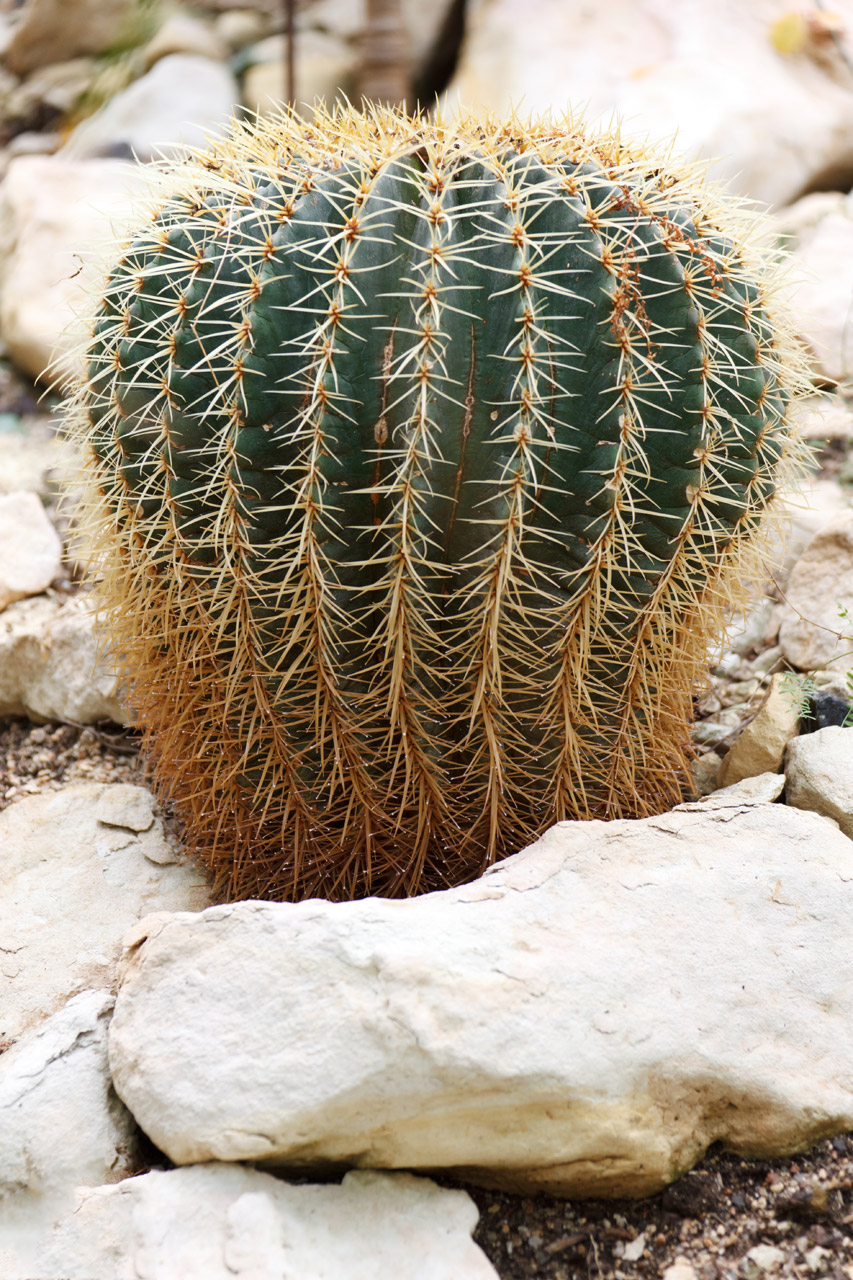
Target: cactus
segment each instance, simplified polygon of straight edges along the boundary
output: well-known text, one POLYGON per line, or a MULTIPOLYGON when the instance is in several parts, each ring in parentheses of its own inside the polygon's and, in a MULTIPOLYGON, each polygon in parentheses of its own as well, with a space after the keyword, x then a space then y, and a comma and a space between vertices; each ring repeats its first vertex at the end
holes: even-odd
POLYGON ((691 698, 728 615, 766 551, 768 520, 799 456, 787 409, 804 384, 800 358, 775 293, 775 259, 760 246, 755 217, 710 189, 701 174, 607 136, 589 137, 576 122, 431 121, 377 108, 362 114, 348 109, 241 125, 167 172, 152 215, 124 246, 99 301, 72 418, 88 449, 104 611, 162 793, 172 801, 220 896, 337 897, 408 894, 466 880, 562 818, 647 816, 683 799, 690 758, 691 698))

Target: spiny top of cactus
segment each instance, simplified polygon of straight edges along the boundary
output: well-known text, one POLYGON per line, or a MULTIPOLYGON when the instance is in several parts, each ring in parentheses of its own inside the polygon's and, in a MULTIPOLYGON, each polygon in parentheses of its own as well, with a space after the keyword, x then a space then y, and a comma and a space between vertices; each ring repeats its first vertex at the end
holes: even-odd
POLYGON ((561 817, 622 816, 660 811, 681 796, 689 754, 690 698, 730 600, 740 600, 763 547, 758 528, 800 452, 786 421, 789 401, 803 388, 803 367, 774 291, 776 268, 753 213, 707 187, 697 169, 625 144, 617 134, 590 137, 576 121, 437 119, 343 109, 305 121, 292 114, 241 126, 163 174, 159 203, 122 252, 96 310, 88 377, 75 394, 77 427, 91 452, 96 491, 92 500, 109 622, 165 789, 179 799, 191 839, 216 869, 223 894, 396 893, 463 879, 561 817))

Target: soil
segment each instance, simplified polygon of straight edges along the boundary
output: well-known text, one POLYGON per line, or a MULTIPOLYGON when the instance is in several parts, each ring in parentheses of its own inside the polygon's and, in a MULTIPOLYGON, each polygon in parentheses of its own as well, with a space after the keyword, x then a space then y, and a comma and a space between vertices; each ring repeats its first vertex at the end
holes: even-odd
POLYGON ((464 1187, 477 1203, 481 1215, 475 1237, 503 1280, 651 1280, 683 1261, 665 1280, 753 1280, 764 1273, 849 1280, 853 1277, 853 1135, 844 1135, 822 1142, 807 1153, 778 1160, 748 1160, 714 1149, 701 1164, 657 1195, 638 1201, 612 1200, 561 1201, 547 1196, 528 1198, 464 1187))

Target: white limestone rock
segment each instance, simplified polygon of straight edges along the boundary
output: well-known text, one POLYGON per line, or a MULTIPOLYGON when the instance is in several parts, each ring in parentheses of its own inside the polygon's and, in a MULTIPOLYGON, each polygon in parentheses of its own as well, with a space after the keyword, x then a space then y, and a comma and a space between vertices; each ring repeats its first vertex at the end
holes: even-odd
POLYGON ((52 500, 56 498, 63 480, 79 472, 80 457, 77 451, 69 442, 55 434, 46 425, 42 418, 21 419, 21 430, 3 432, 0 447, 0 494, 8 494, 21 490, 33 492, 43 499, 52 500))
POLYGON ((233 54, 258 42, 264 38, 269 27, 270 15, 254 9, 232 9, 223 11, 216 16, 213 29, 216 36, 233 54))
MULTIPOLYGON (((388 1280, 395 1275, 410 1280, 497 1280, 497 1273, 470 1237, 479 1215, 466 1192, 442 1189, 429 1180, 404 1174, 347 1173, 341 1185, 290 1185, 261 1172, 229 1165, 207 1166, 151 1173, 111 1186, 79 1189, 77 1207, 57 1224, 31 1258, 32 1275, 77 1280, 234 1280, 388 1280)), ((4 1271, 7 1280, 25 1280, 23 1275, 4 1271)))
POLYGON ((185 862, 151 809, 151 798, 144 789, 121 784, 86 783, 19 799, 0 814, 0 1040, 11 1039, 82 990, 112 986, 124 932, 151 911, 196 910, 210 902, 209 893, 199 873, 185 862))
POLYGON ((825 530, 835 518, 853 514, 849 492, 842 487, 837 478, 816 473, 798 487, 797 491, 785 495, 788 520, 781 548, 780 566, 773 574, 775 582, 786 594, 792 570, 815 536, 825 530))
POLYGON ((130 1115, 113 1092, 107 1064, 107 1028, 113 1005, 111 992, 87 990, 69 1000, 67 1004, 0 1054, 0 1237, 5 1218, 15 1219, 14 1197, 21 1194, 71 1199, 77 1185, 117 1181, 128 1173, 128 1160, 134 1151, 137 1131, 130 1115))
POLYGON ((798 432, 803 438, 812 441, 837 440, 853 442, 853 413, 846 402, 839 395, 808 396, 797 403, 791 417, 798 432))
POLYGON ((105 719, 125 724, 128 715, 120 685, 107 657, 100 651, 90 602, 84 593, 63 601, 48 597, 37 597, 12 604, 0 614, 0 716, 25 715, 37 721, 58 720, 87 725, 105 719))
POLYGON ((149 69, 162 58, 176 53, 193 54, 219 61, 225 60, 228 53, 226 44, 209 25, 187 12, 174 11, 167 13, 164 20, 144 50, 143 55, 145 70, 149 69))
POLYGON ((142 922, 129 936, 124 976, 110 1033, 110 1062, 116 1089, 149 1136, 178 1164, 209 1160, 260 1160, 289 1169, 322 1169, 339 1164, 450 1170, 481 1183, 573 1195, 638 1195, 652 1193, 685 1170, 717 1139, 738 1151, 771 1155, 853 1126, 853 846, 832 824, 812 813, 722 796, 641 821, 565 822, 470 885, 406 901, 280 904, 246 902, 142 922))
POLYGON ((207 136, 221 128, 240 101, 237 83, 227 66, 197 53, 172 53, 159 59, 148 72, 112 98, 97 112, 80 123, 72 132, 60 155, 76 160, 102 156, 134 156, 143 161, 180 151, 183 146, 202 146, 207 136))
POLYGON ((19 491, 8 494, 0 494, 0 612, 15 601, 44 592, 61 570, 62 544, 37 494, 19 491))
POLYGON ((17 75, 25 75, 33 70, 83 54, 96 53, 108 47, 127 33, 134 7, 134 0, 23 0, 23 3, 3 7, 12 10, 11 23, 2 56, 4 64, 17 75))
POLYGON ((774 771, 769 771, 764 773, 748 776, 738 782, 721 785, 705 797, 702 802, 707 806, 714 807, 730 806, 733 802, 772 803, 780 797, 785 787, 786 779, 785 775, 774 771))
POLYGON ((788 747, 786 768, 788 780, 786 792, 787 803, 800 809, 813 811, 836 821, 841 831, 853 840, 853 731, 839 726, 830 726, 802 736, 791 742, 788 747))
POLYGON ((43 107, 64 114, 72 110, 91 84, 94 74, 94 60, 88 56, 55 63, 38 69, 21 82, 9 95, 4 114, 13 119, 36 121, 43 113, 43 107))
POLYGON ((140 169, 109 159, 70 162, 57 156, 22 156, 12 160, 0 191, 0 335, 12 360, 31 377, 57 382, 80 366, 83 331, 78 320, 90 303, 93 287, 120 234, 133 215, 134 206, 146 184, 140 169))
MULTIPOLYGON (((785 57, 772 45, 772 24, 792 7, 783 0, 761 0, 744 6, 741 0, 698 0, 666 5, 656 0, 613 0, 597 5, 581 0, 538 0, 535 21, 531 21, 529 0, 470 0, 466 8, 466 36, 450 95, 471 109, 488 106, 500 113, 521 103, 524 111, 562 111, 582 105, 586 116, 607 121, 617 113, 625 135, 654 140, 676 137, 680 154, 719 159, 711 171, 736 191, 770 204, 785 205, 812 185, 830 186, 835 175, 842 179, 853 165, 849 73, 832 41, 785 57)), ((838 0, 832 7, 842 20, 846 39, 853 26, 853 2, 838 0)))
POLYGON ((853 511, 844 511, 832 517, 812 539, 791 571, 785 591, 786 598, 779 634, 779 642, 784 656, 791 665, 804 671, 827 667, 837 671, 846 671, 853 663, 850 653, 853 648, 853 640, 844 637, 853 637, 853 620, 839 618, 839 605, 849 608, 853 615, 853 511))
POLYGON ((820 192, 805 196, 790 209, 782 211, 778 219, 782 231, 788 233, 787 246, 793 253, 793 262, 791 303, 799 331, 811 350, 815 368, 827 379, 842 382, 853 374, 853 344, 850 332, 853 307, 853 205, 848 197, 835 193, 820 192))

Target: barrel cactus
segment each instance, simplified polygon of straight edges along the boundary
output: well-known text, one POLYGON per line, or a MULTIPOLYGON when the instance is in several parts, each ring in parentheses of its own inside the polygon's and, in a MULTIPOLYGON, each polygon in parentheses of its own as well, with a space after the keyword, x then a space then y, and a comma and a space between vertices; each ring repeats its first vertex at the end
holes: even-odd
POLYGON ((803 383, 799 357, 774 292, 774 258, 757 243, 754 217, 708 188, 700 174, 569 122, 446 121, 348 110, 245 124, 167 171, 150 216, 123 246, 99 299, 73 416, 88 451, 103 610, 162 793, 171 800, 221 896, 330 897, 409 893, 467 880, 559 819, 651 815, 684 798, 692 697, 730 608, 756 570, 780 487, 798 458, 787 409, 803 383))

